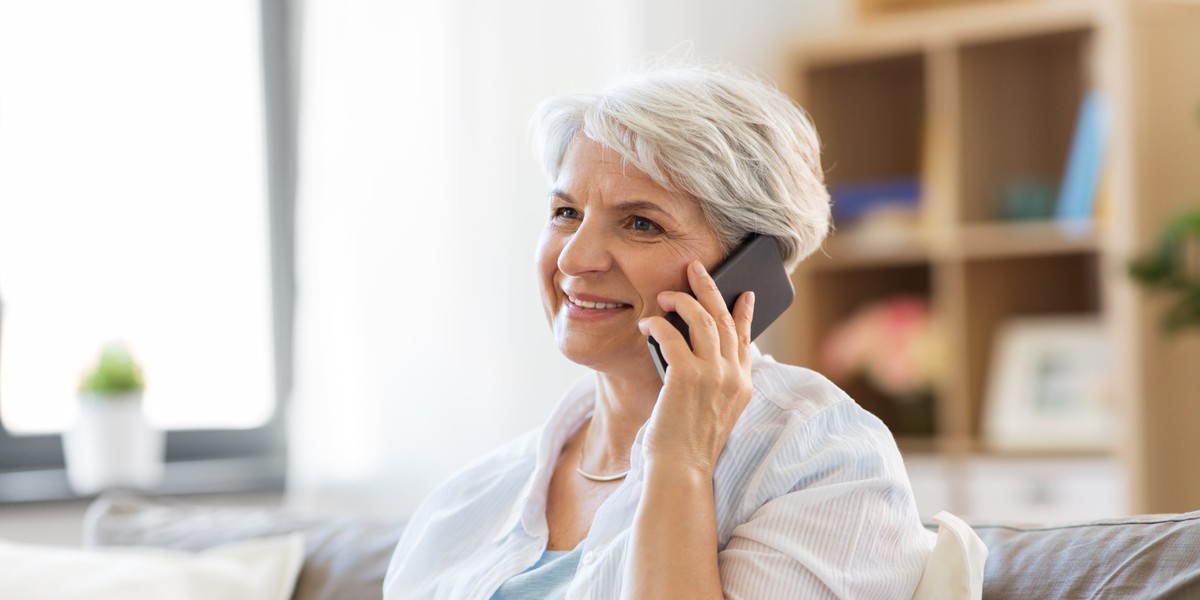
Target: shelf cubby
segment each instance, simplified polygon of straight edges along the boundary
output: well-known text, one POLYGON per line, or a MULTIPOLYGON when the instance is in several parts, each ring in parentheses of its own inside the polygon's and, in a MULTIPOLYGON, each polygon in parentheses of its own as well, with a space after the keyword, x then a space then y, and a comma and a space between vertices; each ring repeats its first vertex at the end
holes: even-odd
POLYGON ((823 139, 823 162, 828 182, 832 187, 844 183, 915 177, 919 173, 925 96, 925 63, 921 54, 915 53, 861 62, 827 65, 815 68, 809 74, 810 101, 805 104, 823 139))
POLYGON ((961 101, 958 145, 961 149, 961 178, 957 196, 959 213, 964 223, 975 223, 1002 219, 1005 215, 1004 196, 1008 188, 1018 185, 1038 185, 1047 188, 1052 200, 1065 166, 1077 114, 1087 83, 1090 29, 1051 33, 969 45, 962 48, 959 55, 961 101))
POLYGON ((1076 253, 1001 258, 968 261, 964 266, 966 297, 964 315, 966 350, 964 363, 966 378, 966 404, 971 437, 977 440, 980 436, 986 388, 998 331, 1007 320, 1018 317, 1040 315, 1101 314, 1097 259, 1095 253, 1076 253))

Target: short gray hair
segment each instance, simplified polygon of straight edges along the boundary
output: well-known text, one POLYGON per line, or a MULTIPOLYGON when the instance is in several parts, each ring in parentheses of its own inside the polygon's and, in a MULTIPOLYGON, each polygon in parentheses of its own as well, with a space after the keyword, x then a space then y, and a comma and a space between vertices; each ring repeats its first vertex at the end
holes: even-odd
POLYGON ((579 133, 613 150, 666 189, 696 198, 727 254, 750 232, 777 236, 789 271, 818 248, 831 227, 830 196, 823 182, 818 136, 808 116, 794 101, 771 84, 743 74, 701 67, 687 67, 638 73, 596 94, 567 94, 542 101, 533 116, 535 150, 549 178, 555 181, 570 143, 579 133))

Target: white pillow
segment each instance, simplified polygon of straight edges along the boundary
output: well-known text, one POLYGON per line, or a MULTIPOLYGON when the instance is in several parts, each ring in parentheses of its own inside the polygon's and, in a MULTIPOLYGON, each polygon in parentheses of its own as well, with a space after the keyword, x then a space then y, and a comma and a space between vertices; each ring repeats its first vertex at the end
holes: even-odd
POLYGON ((933 516, 933 521, 939 525, 937 540, 926 565, 913 597, 914 600, 980 600, 982 596, 983 573, 988 551, 983 542, 969 525, 950 513, 943 511, 933 516))
POLYGON ((114 547, 83 549, 12 543, 0 540, 0 587, 3 597, 38 600, 87 598, 91 600, 191 599, 254 600, 289 600, 303 563, 304 543, 302 535, 298 534, 258 539, 220 546, 200 553, 141 547, 114 547))

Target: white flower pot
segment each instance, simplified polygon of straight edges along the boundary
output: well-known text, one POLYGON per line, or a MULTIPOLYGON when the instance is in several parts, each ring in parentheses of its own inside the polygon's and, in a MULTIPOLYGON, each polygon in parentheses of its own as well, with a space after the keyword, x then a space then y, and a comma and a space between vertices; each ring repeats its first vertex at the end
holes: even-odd
POLYGON ((73 424, 63 435, 68 481, 72 490, 81 495, 88 495, 115 488, 153 489, 161 482, 163 474, 163 433, 151 427, 144 418, 140 394, 109 397, 80 396, 78 417, 73 424))

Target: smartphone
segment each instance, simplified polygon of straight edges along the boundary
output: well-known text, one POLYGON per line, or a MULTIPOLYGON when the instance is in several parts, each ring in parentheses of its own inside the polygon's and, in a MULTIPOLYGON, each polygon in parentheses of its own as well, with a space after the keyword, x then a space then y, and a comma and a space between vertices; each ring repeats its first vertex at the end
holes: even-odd
MULTIPOLYGON (((794 291, 776 237, 757 234, 752 234, 723 262, 711 274, 728 308, 731 312, 735 302, 744 292, 751 291, 755 293, 755 306, 751 329, 751 342, 790 306, 794 298, 794 291)), ((665 378, 668 364, 653 336, 648 338, 648 345, 660 377, 665 378)), ((666 320, 676 327, 691 346, 688 327, 682 317, 673 312, 665 315, 666 320)))

